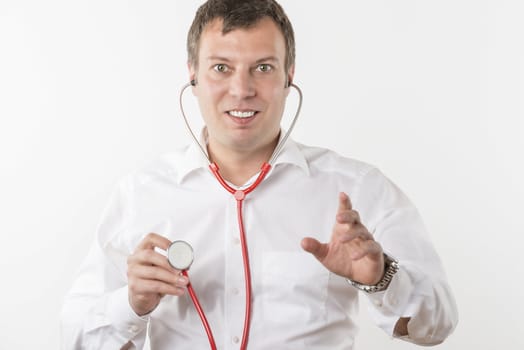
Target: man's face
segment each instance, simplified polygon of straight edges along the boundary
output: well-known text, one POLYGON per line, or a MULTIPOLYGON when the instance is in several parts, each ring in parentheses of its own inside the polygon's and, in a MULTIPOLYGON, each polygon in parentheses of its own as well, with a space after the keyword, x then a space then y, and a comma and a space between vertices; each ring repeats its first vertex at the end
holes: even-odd
POLYGON ((285 87, 287 80, 292 78, 293 70, 285 71, 286 48, 283 35, 271 19, 265 17, 254 26, 246 29, 236 29, 224 35, 222 33, 222 20, 216 20, 208 24, 201 35, 198 62, 198 68, 189 65, 191 78, 197 80, 197 86, 192 89, 198 100, 201 112, 208 130, 210 149, 215 152, 222 150, 233 151, 249 154, 269 149, 274 146, 280 129, 280 123, 289 89, 285 87))

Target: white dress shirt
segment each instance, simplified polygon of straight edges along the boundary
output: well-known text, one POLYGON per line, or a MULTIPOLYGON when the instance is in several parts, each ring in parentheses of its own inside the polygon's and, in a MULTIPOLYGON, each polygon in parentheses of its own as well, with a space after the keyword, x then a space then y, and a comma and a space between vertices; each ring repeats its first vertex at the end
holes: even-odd
MULTIPOLYGON (((263 182, 244 200, 244 218, 253 285, 251 326, 248 349, 352 349, 357 331, 354 316, 357 311, 359 292, 343 278, 327 271, 312 255, 301 250, 300 242, 303 237, 312 236, 323 242, 329 242, 337 211, 339 191, 346 192, 365 225, 387 253, 399 261, 400 267, 386 291, 368 295, 360 292, 368 301, 372 318, 388 335, 392 335, 398 317, 411 317, 408 327, 409 336, 402 339, 420 344, 435 344, 444 340, 457 324, 457 309, 440 262, 417 211, 404 194, 377 169, 364 163, 343 157, 325 149, 309 147, 289 141, 263 182)), ((136 316, 128 302, 126 260, 146 234, 154 232, 173 240, 179 239, 189 242, 194 249, 195 259, 189 271, 190 279, 212 329, 219 349, 239 349, 244 321, 245 299, 244 274, 237 218, 236 200, 217 181, 208 168, 207 162, 196 144, 163 157, 125 178, 113 194, 97 231, 95 241, 65 301, 62 313, 62 344, 64 349, 119 349, 130 340, 136 350, 143 347, 148 328, 152 350, 183 349, 209 349, 209 342, 198 315, 187 293, 181 297, 165 296, 155 310, 146 317, 136 316)))

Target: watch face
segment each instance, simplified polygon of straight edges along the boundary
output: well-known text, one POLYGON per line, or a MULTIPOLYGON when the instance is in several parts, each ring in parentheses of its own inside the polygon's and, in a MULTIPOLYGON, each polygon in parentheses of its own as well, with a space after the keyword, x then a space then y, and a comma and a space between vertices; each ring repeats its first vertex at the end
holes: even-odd
POLYGON ((172 242, 167 251, 167 256, 169 264, 174 268, 180 270, 187 270, 191 265, 193 261, 193 250, 190 244, 184 241, 179 240, 172 242))

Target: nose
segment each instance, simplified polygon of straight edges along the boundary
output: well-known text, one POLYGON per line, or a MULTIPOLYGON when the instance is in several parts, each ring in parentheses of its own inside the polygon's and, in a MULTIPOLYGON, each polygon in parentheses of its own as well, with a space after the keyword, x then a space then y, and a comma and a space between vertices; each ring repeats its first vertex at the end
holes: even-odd
POLYGON ((256 92, 254 77, 252 76, 250 72, 242 71, 236 71, 232 76, 229 82, 229 91, 230 95, 238 99, 242 99, 255 96, 256 92))

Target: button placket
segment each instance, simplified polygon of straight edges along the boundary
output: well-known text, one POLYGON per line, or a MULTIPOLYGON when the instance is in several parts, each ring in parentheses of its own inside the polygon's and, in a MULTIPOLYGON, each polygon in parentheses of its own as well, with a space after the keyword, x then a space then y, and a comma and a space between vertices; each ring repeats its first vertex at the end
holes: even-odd
POLYGON ((244 321, 244 309, 245 301, 242 297, 244 288, 244 276, 240 237, 239 236, 237 216, 237 201, 231 196, 228 204, 228 208, 225 231, 226 239, 229 243, 226 246, 226 252, 225 261, 226 265, 225 286, 226 296, 225 294, 226 329, 229 339, 229 343, 236 349, 241 341, 242 326, 244 321))

